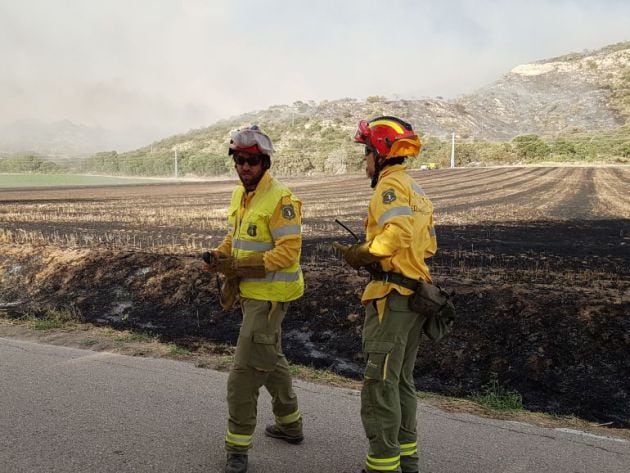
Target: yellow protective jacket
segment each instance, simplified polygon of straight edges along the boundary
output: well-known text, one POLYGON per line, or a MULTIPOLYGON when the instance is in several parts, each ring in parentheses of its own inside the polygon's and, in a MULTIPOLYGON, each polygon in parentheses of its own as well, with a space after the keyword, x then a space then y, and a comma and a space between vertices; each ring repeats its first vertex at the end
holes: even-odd
MULTIPOLYGON (((425 260, 435 254, 437 246, 433 220, 433 205, 421 188, 406 171, 406 164, 388 166, 382 170, 369 205, 366 227, 366 238, 369 243, 369 252, 382 258, 379 263, 384 271, 399 273, 409 278, 431 282, 430 272, 425 260)), ((361 297, 364 304, 373 299, 381 299, 394 289, 402 295, 412 294, 411 290, 389 282, 371 280, 361 297)))
POLYGON ((292 194, 290 190, 275 179, 266 171, 254 191, 247 193, 241 184, 233 192, 228 213, 228 221, 230 230, 217 250, 238 259, 255 254, 262 253, 267 274, 265 278, 244 278, 240 280, 239 288, 241 297, 262 300, 286 302, 294 300, 302 296, 304 289, 303 275, 299 263, 301 252, 301 202, 292 194))

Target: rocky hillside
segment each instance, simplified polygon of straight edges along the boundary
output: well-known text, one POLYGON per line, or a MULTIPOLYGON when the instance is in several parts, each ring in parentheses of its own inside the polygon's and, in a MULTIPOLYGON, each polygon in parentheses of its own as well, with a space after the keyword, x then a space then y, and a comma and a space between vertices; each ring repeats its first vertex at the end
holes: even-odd
MULTIPOLYGON (((451 100, 428 98, 417 100, 393 100, 374 95, 363 100, 345 98, 317 103, 297 101, 290 105, 278 105, 223 120, 210 126, 167 138, 130 152, 120 154, 115 152, 101 153, 87 163, 83 171, 128 174, 172 174, 175 150, 181 162, 180 170, 184 173, 200 175, 225 174, 231 167, 226 161, 226 147, 231 131, 244 125, 258 122, 271 135, 277 150, 276 161, 284 174, 312 172, 341 173, 361 167, 361 159, 351 139, 358 120, 383 115, 394 115, 406 118, 424 136, 425 150, 423 156, 432 161, 448 161, 449 150, 439 140, 448 140, 454 130, 460 140, 470 142, 482 140, 505 142, 519 135, 534 134, 546 137, 602 137, 602 133, 617 133, 614 137, 604 136, 605 142, 623 143, 630 134, 630 126, 624 126, 630 116, 630 41, 593 51, 569 54, 565 56, 518 66, 495 82, 467 95, 451 100)), ((47 132, 31 133, 29 150, 43 152, 41 145, 48 148, 51 156, 61 154, 60 147, 65 146, 72 155, 104 141, 100 137, 73 126, 67 126, 60 132, 52 136, 47 132), (73 135, 81 142, 72 148, 73 135)), ((22 143, 25 139, 16 129, 5 133, 0 129, 0 152, 8 147, 14 152, 17 136, 22 143)), ((596 150, 581 154, 591 156, 606 155, 607 159, 626 158, 626 150, 596 150)), ((484 156, 475 156, 474 161, 485 161, 484 156)))
MULTIPOLYGON (((570 54, 560 57, 517 66, 497 81, 472 93, 453 100, 432 99, 412 100, 391 100, 376 96, 361 100, 348 98, 318 103, 298 101, 291 105, 278 105, 262 111, 253 112, 222 121, 208 128, 179 136, 176 140, 180 142, 204 136, 212 140, 207 144, 219 144, 225 141, 224 131, 244 124, 255 122, 278 128, 284 141, 280 144, 287 147, 290 136, 299 136, 301 130, 322 131, 330 128, 352 130, 359 119, 380 114, 388 114, 406 117, 419 130, 428 135, 447 136, 454 130, 460 135, 495 140, 508 140, 520 134, 529 133, 548 135, 578 131, 589 132, 613 129, 625 124, 630 115, 630 42, 624 42, 595 51, 570 54)), ((320 133, 323 141, 327 133, 320 133)))
MULTIPOLYGON (((121 162, 161 158, 170 160, 176 149, 188 172, 225 174, 226 148, 231 131, 246 124, 260 123, 273 139, 278 152, 276 158, 284 173, 307 172, 341 173, 360 167, 360 158, 351 139, 358 120, 381 115, 405 116, 424 137, 425 147, 424 154, 433 160, 439 160, 428 151, 439 146, 438 139, 448 139, 453 131, 463 140, 509 141, 517 135, 532 134, 550 137, 596 135, 605 132, 628 134, 627 127, 623 127, 630 115, 630 42, 624 42, 595 51, 571 54, 553 59, 518 66, 495 82, 473 93, 451 100, 432 98, 417 100, 391 100, 376 95, 362 100, 347 98, 317 103, 297 101, 291 105, 278 105, 221 121, 209 127, 174 136, 129 153, 100 157, 105 161, 117 160, 121 162)), ((615 156, 626 156, 617 151, 615 156)))
POLYGON ((469 134, 487 139, 506 140, 520 134, 556 135, 576 132, 592 132, 612 129, 624 124, 630 116, 630 41, 604 48, 597 51, 572 54, 548 60, 517 66, 497 81, 471 94, 458 99, 456 103, 466 111, 471 119, 467 122, 460 121, 458 130, 462 133, 467 125, 469 134))

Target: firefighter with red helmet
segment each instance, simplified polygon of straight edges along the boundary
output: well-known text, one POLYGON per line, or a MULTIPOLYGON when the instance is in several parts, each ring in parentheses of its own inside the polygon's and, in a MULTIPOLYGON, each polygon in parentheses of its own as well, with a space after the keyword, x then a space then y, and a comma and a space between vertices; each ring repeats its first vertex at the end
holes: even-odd
POLYGON ((418 286, 418 280, 431 281, 429 269, 425 261, 435 253, 437 246, 433 224, 433 205, 421 188, 407 172, 406 159, 419 154, 422 142, 408 123, 396 117, 382 116, 369 121, 360 121, 354 140, 365 145, 366 172, 374 189, 369 205, 366 226, 366 242, 349 246, 334 242, 333 246, 342 252, 347 263, 354 268, 368 267, 372 278, 362 294, 362 302, 365 307, 365 318, 362 336, 362 347, 366 364, 361 395, 361 416, 365 432, 369 441, 369 450, 365 460, 365 472, 417 472, 419 468, 416 423, 417 400, 413 372, 423 326, 426 320, 426 316, 409 308, 409 298, 418 286))
POLYGON ((301 203, 288 188, 272 177, 269 170, 273 148, 270 138, 256 125, 238 131, 232 135, 229 150, 241 183, 233 192, 228 213, 229 232, 219 246, 211 251, 212 257, 206 269, 223 273, 226 277, 221 296, 221 305, 229 311, 239 297, 243 316, 233 365, 228 378, 227 395, 229 414, 225 443, 227 454, 226 473, 243 473, 247 471, 248 451, 251 447, 256 421, 259 389, 264 385, 272 397, 272 409, 275 416, 275 424, 266 426, 265 435, 294 444, 303 441, 302 420, 287 361, 281 349, 281 325, 290 302, 302 296, 304 289, 303 275, 300 267, 301 241, 301 203))

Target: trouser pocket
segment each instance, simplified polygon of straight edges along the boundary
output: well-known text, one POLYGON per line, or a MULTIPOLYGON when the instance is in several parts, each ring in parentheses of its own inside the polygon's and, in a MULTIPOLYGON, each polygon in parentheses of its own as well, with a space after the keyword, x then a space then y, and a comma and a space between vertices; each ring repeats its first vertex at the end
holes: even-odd
POLYGON ((252 336, 247 365, 263 371, 272 371, 275 367, 278 361, 278 334, 274 333, 270 334, 266 333, 254 332, 252 336))
POLYGON ((388 377, 388 363, 394 346, 394 342, 374 341, 365 341, 363 348, 364 354, 366 361, 366 365, 364 374, 364 378, 367 380, 386 381, 388 377))

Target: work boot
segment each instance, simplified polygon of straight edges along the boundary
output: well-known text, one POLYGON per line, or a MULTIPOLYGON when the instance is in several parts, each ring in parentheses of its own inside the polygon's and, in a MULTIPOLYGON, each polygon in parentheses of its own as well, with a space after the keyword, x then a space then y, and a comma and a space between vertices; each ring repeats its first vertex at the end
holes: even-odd
POLYGON ((225 473, 246 473, 247 469, 248 455, 244 454, 228 453, 227 458, 225 473))
POLYGON ((297 434, 289 434, 277 425, 267 425, 264 432, 266 436, 283 440, 291 444, 298 444, 303 441, 304 437, 301 433, 297 434))

